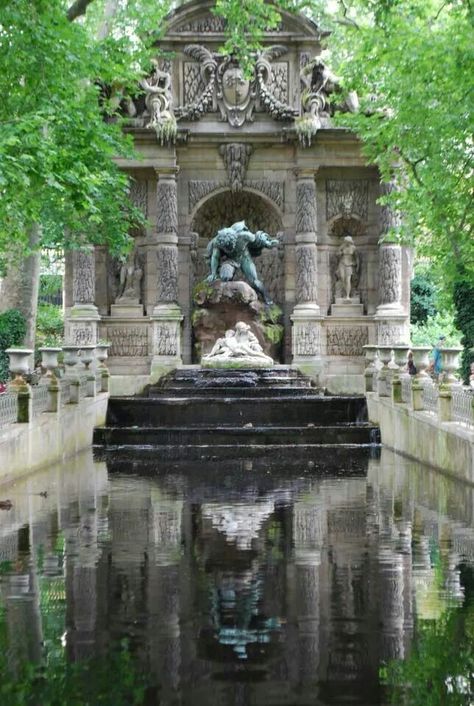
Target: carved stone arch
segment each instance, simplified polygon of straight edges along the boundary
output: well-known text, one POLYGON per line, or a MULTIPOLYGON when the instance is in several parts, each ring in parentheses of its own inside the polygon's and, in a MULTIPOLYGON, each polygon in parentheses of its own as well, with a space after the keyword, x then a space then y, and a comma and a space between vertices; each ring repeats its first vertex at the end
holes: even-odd
MULTIPOLYGON (((283 225, 281 212, 270 199, 256 190, 246 188, 241 192, 233 193, 227 188, 222 188, 213 192, 201 200, 193 211, 190 230, 198 234, 197 256, 193 265, 192 282, 193 287, 205 278, 208 272, 206 257, 206 247, 209 240, 216 235, 218 230, 235 222, 244 220, 252 231, 263 230, 273 236, 282 235, 283 225)), ((265 250, 256 262, 259 274, 273 300, 282 305, 284 298, 284 273, 283 244, 277 249, 265 250)))
MULTIPOLYGON (((259 198, 266 206, 274 212, 279 222, 278 232, 282 231, 283 227, 284 183, 281 183, 281 196, 272 194, 272 190, 277 191, 274 187, 277 182, 270 182, 260 181, 250 185, 245 185, 242 191, 232 195, 238 203, 238 194, 252 194, 259 198)), ((191 231, 197 232, 194 227, 195 220, 198 214, 208 201, 213 199, 222 194, 232 194, 228 186, 229 185, 216 182, 202 182, 203 186, 203 196, 192 204, 190 211, 191 231)), ((245 220, 243 217, 236 220, 245 220)))

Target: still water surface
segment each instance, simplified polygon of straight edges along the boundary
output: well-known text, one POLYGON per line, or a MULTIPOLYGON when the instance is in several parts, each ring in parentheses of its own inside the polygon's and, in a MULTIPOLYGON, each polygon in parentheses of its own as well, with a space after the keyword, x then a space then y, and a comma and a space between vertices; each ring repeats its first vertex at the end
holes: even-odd
MULTIPOLYGON (((430 691, 438 690, 440 698, 429 703, 469 703, 465 661, 455 655, 469 644, 473 630, 474 489, 383 450, 381 458, 367 460, 363 469, 347 477, 319 476, 313 466, 266 468, 248 461, 203 466, 143 468, 129 462, 94 462, 89 452, 59 466, 0 489, 0 499, 11 499, 12 509, 0 511, 0 648, 4 681, 28 661, 59 668, 67 661, 94 660, 96 664, 118 644, 125 645, 145 681, 144 703, 202 706, 384 704, 394 698, 383 683, 390 660, 404 660, 430 691), (425 650, 427 639, 435 676, 423 674, 424 661, 415 648, 425 650)), ((112 687, 122 675, 110 671, 106 677, 112 687)), ((18 703, 9 691, 1 706, 18 703)), ((411 696, 406 703, 424 703, 411 696)))

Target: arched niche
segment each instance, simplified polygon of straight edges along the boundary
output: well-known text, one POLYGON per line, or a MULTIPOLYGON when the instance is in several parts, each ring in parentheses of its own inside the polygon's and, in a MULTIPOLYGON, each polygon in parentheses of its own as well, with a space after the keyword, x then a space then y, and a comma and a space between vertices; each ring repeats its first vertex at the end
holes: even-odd
MULTIPOLYGON (((198 247, 193 266, 193 287, 205 278, 208 273, 208 265, 206 259, 206 246, 210 239, 214 237, 221 228, 229 226, 238 221, 245 221, 251 231, 262 230, 273 236, 282 237, 282 221, 278 210, 268 201, 263 197, 251 191, 244 191, 237 193, 228 190, 212 195, 200 205, 193 218, 190 230, 198 235, 198 247)), ((277 304, 282 304, 284 299, 284 275, 283 242, 279 248, 270 250, 264 250, 261 256, 256 259, 256 266, 260 276, 272 298, 277 304)))
POLYGON ((330 296, 330 302, 334 303, 336 294, 335 286, 336 278, 336 271, 339 259, 338 252, 339 247, 342 243, 345 236, 351 236, 358 250, 360 265, 360 269, 357 288, 361 298, 361 302, 364 306, 364 311, 367 312, 369 295, 368 291, 367 250, 366 246, 361 247, 361 239, 367 234, 367 227, 364 221, 351 214, 336 216, 329 224, 328 230, 332 245, 329 254, 329 262, 331 289, 330 296))

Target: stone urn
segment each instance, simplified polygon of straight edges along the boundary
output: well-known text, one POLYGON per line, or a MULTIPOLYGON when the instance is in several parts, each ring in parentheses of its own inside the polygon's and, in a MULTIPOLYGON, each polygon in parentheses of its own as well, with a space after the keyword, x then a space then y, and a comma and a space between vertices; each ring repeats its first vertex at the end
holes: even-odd
POLYGON ((25 385, 25 380, 24 376, 29 372, 29 359, 33 352, 31 349, 22 349, 10 348, 5 351, 9 357, 9 371, 16 376, 12 382, 13 385, 25 385))
POLYGON ((373 392, 373 377, 376 372, 375 360, 377 352, 377 346, 373 345, 364 345, 363 348, 365 352, 365 356, 367 363, 367 365, 364 371, 365 382, 365 386, 366 392, 373 392))
POLYGON ((81 361, 85 367, 85 371, 89 372, 89 368, 90 364, 94 361, 95 357, 95 353, 96 345, 92 344, 93 345, 87 345, 81 346, 79 356, 81 361))
POLYGON ((393 346, 394 355, 394 359, 395 363, 400 371, 403 371, 407 364, 407 360, 408 352, 411 348, 407 345, 403 344, 398 344, 393 346))
POLYGON ((99 368, 103 369, 108 367, 104 364, 108 357, 108 350, 112 344, 108 343, 99 343, 96 346, 95 358, 100 362, 99 368))
POLYGON ((459 358, 462 351, 462 347, 452 347, 450 348, 441 348, 442 360, 442 371, 446 373, 445 377, 443 381, 446 384, 458 383, 458 381, 454 374, 459 368, 459 358))
POLYGON ((424 378, 428 377, 426 370, 429 365, 429 354, 432 348, 428 347, 415 346, 410 349, 413 354, 413 361, 417 371, 416 377, 420 378, 424 378))
POLYGON ((42 357, 41 366, 47 370, 46 376, 49 378, 55 377, 54 372, 58 367, 58 356, 62 349, 60 348, 46 347, 38 349, 41 353, 42 357))
POLYGON ((378 354, 378 357, 382 364, 384 368, 388 368, 387 367, 391 360, 393 346, 389 345, 378 345, 376 349, 378 354))
POLYGON ((64 358, 64 363, 66 367, 66 371, 69 375, 73 374, 73 370, 79 361, 79 357, 80 347, 76 346, 69 345, 67 346, 63 346, 64 358))

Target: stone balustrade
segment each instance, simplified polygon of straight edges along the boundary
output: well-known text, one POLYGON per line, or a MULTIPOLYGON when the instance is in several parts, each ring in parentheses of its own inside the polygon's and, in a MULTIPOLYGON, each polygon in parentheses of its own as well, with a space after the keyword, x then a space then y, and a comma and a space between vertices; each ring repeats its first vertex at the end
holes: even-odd
POLYGON ((0 428, 15 423, 27 423, 43 413, 51 413, 60 414, 66 405, 80 404, 83 399, 95 397, 99 393, 107 393, 109 388, 109 373, 106 363, 108 343, 95 346, 87 345, 83 349, 77 346, 66 346, 56 349, 48 348, 40 349, 42 354, 42 373, 36 384, 31 384, 27 364, 31 351, 26 349, 10 349, 10 374, 16 378, 8 385, 6 392, 0 394, 0 428), (64 357, 64 366, 58 362, 58 358, 62 353, 64 357))
POLYGON ((391 348, 387 346, 365 346, 368 365, 365 376, 366 382, 366 392, 374 394, 375 399, 387 398, 395 405, 402 403, 413 411, 430 413, 438 422, 450 422, 462 424, 470 430, 474 429, 474 389, 461 384, 454 375, 461 349, 440 349, 446 374, 431 378, 427 373, 429 348, 416 347, 412 349, 417 371, 414 375, 408 374, 406 367, 408 349, 406 345, 391 348))

